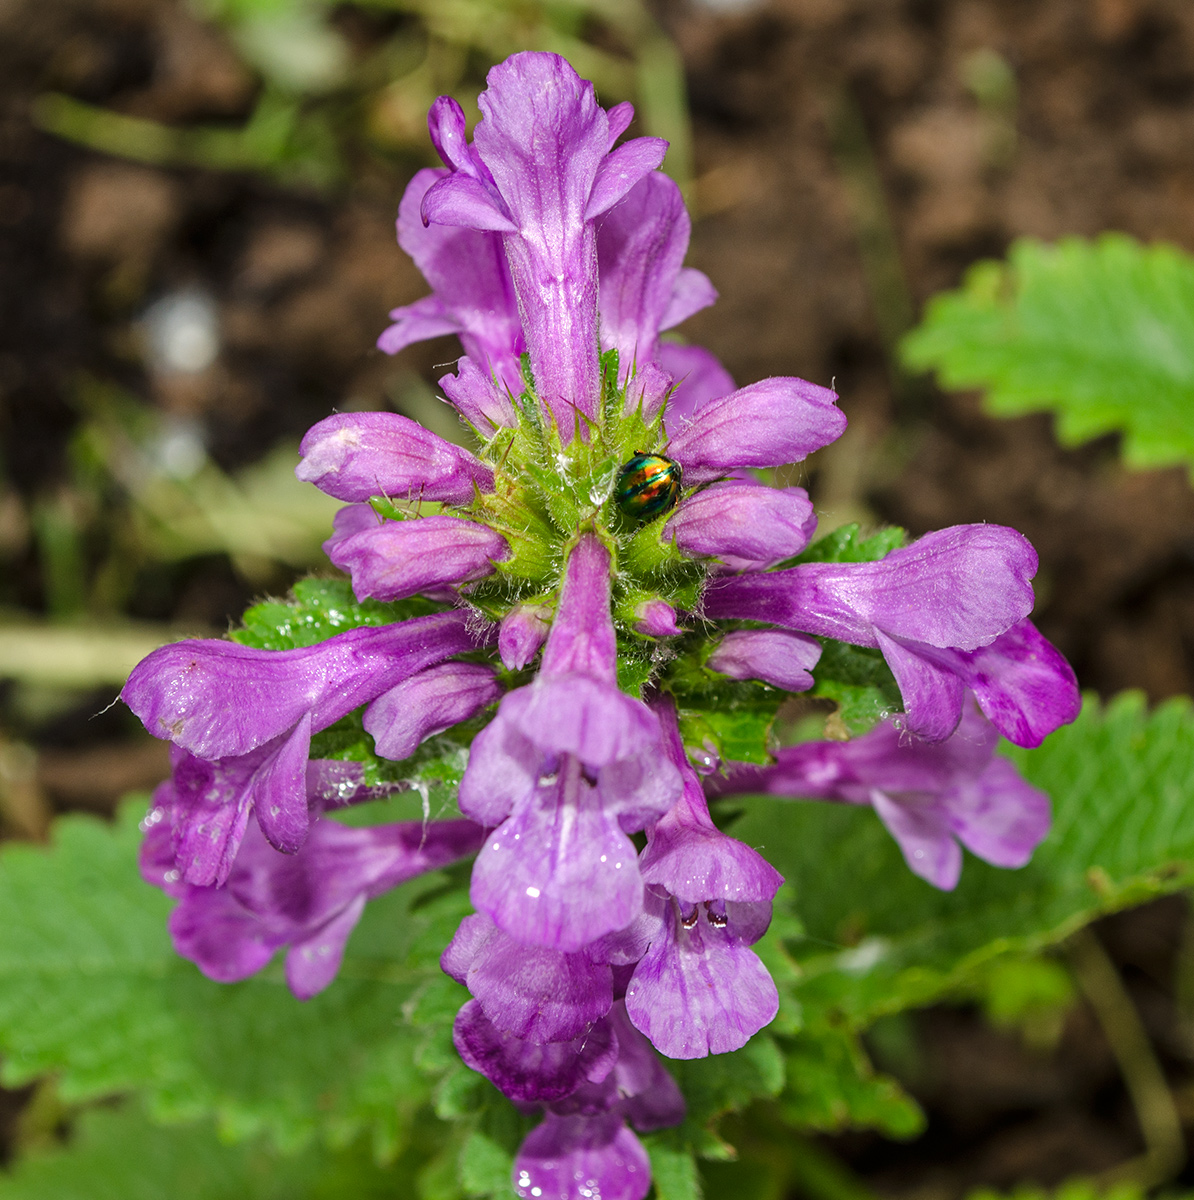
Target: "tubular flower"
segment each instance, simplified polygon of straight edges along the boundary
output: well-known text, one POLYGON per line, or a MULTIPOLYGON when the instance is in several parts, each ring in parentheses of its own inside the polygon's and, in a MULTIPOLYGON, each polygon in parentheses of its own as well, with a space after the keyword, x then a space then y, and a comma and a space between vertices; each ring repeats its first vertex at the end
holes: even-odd
POLYGON ((657 138, 622 139, 634 116, 629 104, 602 110, 591 87, 558 55, 526 52, 492 69, 471 142, 460 105, 442 96, 429 113, 431 140, 446 166, 417 173, 400 204, 397 236, 434 291, 394 313, 378 344, 391 354, 420 339, 456 333, 464 354, 439 384, 466 427, 467 451, 392 413, 338 413, 316 424, 302 443, 298 477, 344 501, 324 550, 352 579, 315 621, 295 596, 265 636, 258 616, 224 640, 187 641, 156 651, 135 669, 122 695, 153 735, 174 742, 174 776, 158 795, 142 858, 146 875, 179 901, 170 925, 178 948, 216 979, 243 978, 285 945, 292 989, 306 996, 328 985, 363 905, 414 874, 475 852, 467 916, 440 961, 469 992, 452 1031, 460 1057, 517 1103, 545 1110, 514 1163, 519 1195, 642 1200, 650 1185, 647 1157, 634 1132, 680 1122, 684 1101, 656 1053, 683 1059, 737 1050, 775 1017, 779 993, 753 946, 767 931, 781 875, 756 852, 719 830, 705 797, 760 790, 872 806, 899 841, 913 870, 946 888, 956 882, 961 843, 999 866, 1021 865, 1048 827, 1048 802, 994 753, 997 732, 1031 746, 1078 712, 1073 671, 1030 622, 1036 554, 1016 531, 987 525, 946 528, 879 557, 843 532, 816 541, 815 511, 803 489, 771 487, 758 473, 799 461, 842 435, 847 423, 830 388, 787 376, 738 387, 709 351, 660 336, 717 297, 707 277, 683 265, 690 225, 677 185, 656 170, 667 147, 657 138), (832 696, 862 681, 889 719, 853 740, 774 749, 765 728, 792 692, 832 696), (363 783, 427 792, 428 764, 437 783, 456 778, 462 820, 346 829, 326 809, 372 796, 363 783), (726 718, 763 713, 752 765, 738 759, 726 718))

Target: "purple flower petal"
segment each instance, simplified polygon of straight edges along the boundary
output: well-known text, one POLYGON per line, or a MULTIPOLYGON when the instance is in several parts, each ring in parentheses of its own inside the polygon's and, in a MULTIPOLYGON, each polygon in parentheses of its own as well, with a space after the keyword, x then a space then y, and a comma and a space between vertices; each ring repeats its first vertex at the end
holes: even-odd
POLYGON ((1030 860, 1032 852, 1048 833, 1051 823, 1051 808, 1048 795, 1026 783, 1011 762, 996 755, 977 780, 961 780, 941 801, 948 812, 951 829, 964 846, 977 856, 996 866, 1018 869, 1030 860))
POLYGON ((708 901, 758 902, 769 903, 783 882, 783 877, 753 849, 719 831, 710 817, 702 783, 689 763, 681 740, 674 703, 662 697, 651 705, 660 718, 666 752, 678 771, 683 783, 683 793, 672 808, 655 825, 639 864, 644 882, 657 889, 662 888, 689 906, 708 901))
POLYGON ((934 532, 874 563, 809 563, 786 570, 714 580, 705 595, 705 615, 714 618, 756 619, 865 646, 876 646, 875 627, 894 637, 968 651, 988 644, 1026 616, 1034 603, 1030 581, 1037 568, 1037 556, 1025 538, 1013 529, 992 525, 962 525, 934 532))
POLYGON ((616 1001, 608 1018, 617 1036, 618 1055, 612 1076, 620 1102, 621 1111, 637 1129, 644 1132, 676 1125, 684 1120, 686 1105, 682 1093, 645 1036, 630 1021, 623 1001, 616 1001))
POLYGON ((606 213, 625 198, 640 181, 649 176, 662 164, 669 144, 663 138, 643 137, 631 141, 609 152, 598 167, 585 211, 585 220, 590 221, 606 213))
POLYGON ((678 627, 676 611, 671 605, 660 599, 653 599, 639 604, 635 611, 636 622, 634 628, 640 634, 651 637, 661 637, 677 635, 683 631, 678 627))
POLYGON ((820 659, 821 645, 811 638, 781 630, 743 630, 730 632, 718 644, 705 663, 710 669, 740 680, 756 679, 793 692, 803 691, 812 687, 814 682, 810 672, 820 659))
POLYGON ((502 932, 480 914, 464 921, 440 962, 447 974, 465 983, 495 1027, 522 1040, 540 1043, 572 1041, 584 1035, 594 1023, 606 1016, 613 1002, 611 968, 593 962, 584 955, 563 953, 543 947, 522 945, 502 932))
POLYGON ((620 1039, 615 1038, 609 1021, 599 1021, 587 1033, 572 1041, 541 1044, 521 1040, 499 1030, 488 1019, 477 1001, 471 1000, 461 1008, 454 1023, 453 1041, 466 1066, 484 1075, 510 1099, 520 1103, 542 1103, 562 1099, 587 1082, 599 1082, 608 1076, 618 1057, 620 1039))
POLYGON ((363 893, 355 896, 349 904, 318 930, 312 937, 294 943, 287 954, 285 968, 287 983, 292 993, 300 1000, 306 1000, 322 991, 332 983, 340 968, 348 938, 363 914, 367 898, 363 893))
POLYGON ((459 172, 436 181, 423 197, 420 208, 424 223, 463 227, 471 230, 513 234, 518 228, 488 187, 475 177, 459 172))
POLYGON ((1056 648, 1044 638, 1030 621, 1024 620, 988 645, 971 652, 951 655, 949 661, 975 695, 984 713, 1005 737, 1020 746, 1035 747, 1053 730, 1076 719, 1081 707, 1081 699, 1073 669, 1056 648))
POLYGON ((667 454, 681 463, 687 484, 711 481, 728 472, 744 468, 769 467, 796 462, 840 437, 846 427, 846 417, 836 406, 835 392, 793 377, 777 377, 755 383, 716 400, 709 400, 694 413, 690 424, 678 427, 674 419, 667 422, 671 440, 667 454))
POLYGON ((379 346, 391 353, 417 339, 403 329, 404 316, 426 303, 429 316, 434 311, 453 323, 449 332, 457 333, 469 358, 486 376, 495 375, 501 384, 517 393, 522 387, 518 357, 526 349, 512 283, 500 235, 446 224, 424 225, 421 209, 426 192, 448 173, 441 170, 424 170, 416 173, 404 194, 398 214, 398 241, 434 290, 435 295, 390 315, 400 323, 382 335, 379 346))
MULTIPOLYGON (((328 821, 316 821, 301 851, 282 855, 269 845, 255 824, 250 823, 224 887, 172 886, 170 891, 181 900, 169 922, 177 953, 193 960, 208 977, 225 982, 242 979, 262 968, 279 946, 290 945, 286 974, 293 992, 303 1000, 326 987, 336 975, 348 936, 359 919, 366 901, 421 873, 447 864, 479 849, 485 830, 468 821, 418 822, 353 829, 328 821)), ((158 862, 162 849, 151 844, 147 852, 158 862)))
POLYGON ((550 629, 551 611, 543 604, 519 604, 514 607, 501 623, 498 641, 499 654, 503 664, 509 670, 521 670, 531 662, 544 642, 550 629))
POLYGON ((654 942, 636 969, 626 993, 627 1015, 661 1053, 671 1058, 692 1059, 737 1050, 774 1019, 778 1009, 778 992, 764 964, 736 934, 734 907, 730 904, 719 928, 710 922, 710 913, 703 907, 696 909, 691 925, 681 921, 675 902, 669 902, 664 935, 654 942))
MULTIPOLYGON (((544 755, 512 722, 505 720, 500 707, 496 717, 478 733, 470 748, 468 766, 459 786, 458 805, 465 815, 491 828, 500 824, 515 805, 529 796, 536 783, 544 755)), ((501 703, 504 707, 516 693, 510 693, 501 703)))
POLYGON ((515 1160, 512 1178, 515 1193, 519 1198, 541 1197, 545 1200, 643 1200, 651 1185, 650 1163, 645 1150, 617 1112, 594 1115, 557 1116, 550 1114, 525 1140, 515 1160))
MULTIPOLYGON (((675 290, 688 245, 691 226, 678 186, 663 174, 651 173, 641 180, 622 201, 607 214, 598 230, 599 304, 602 348, 618 350, 621 377, 625 380, 636 362, 642 368, 655 359, 658 334, 675 299, 675 290)), ((696 298, 690 282, 690 288, 689 300, 696 298)))
POLYGON ((544 648, 541 669, 543 677, 573 673, 580 673, 608 683, 616 683, 617 645, 610 607, 611 591, 611 560, 609 552, 595 534, 587 533, 581 536, 568 556, 556 617, 544 648))
POLYGON ((573 953, 597 938, 630 924, 642 908, 642 888, 634 847, 619 826, 615 815, 605 810, 595 789, 580 779, 580 762, 568 759, 553 785, 541 785, 491 836, 474 867, 470 896, 475 907, 489 916, 498 927, 520 941, 573 953))
POLYGON ((438 513, 417 519, 385 522, 342 538, 338 532, 323 547, 333 564, 351 574, 355 597, 393 600, 483 578, 495 570, 494 564, 508 556, 510 550, 504 538, 485 525, 438 513))
MULTIPOLYGON (((658 327, 662 330, 669 330, 703 309, 715 303, 718 298, 718 292, 706 275, 695 268, 682 268, 677 274, 668 306, 658 327)), ((732 384, 719 394, 726 394, 734 389, 732 384)))
POLYGON ((295 472, 300 481, 311 482, 328 494, 347 501, 366 501, 372 496, 383 495, 393 499, 416 499, 460 505, 470 503, 476 490, 493 491, 493 473, 465 449, 455 446, 407 418, 393 413, 339 413, 317 423, 307 433, 300 446, 301 461, 295 472))
POLYGON ((677 433, 691 423, 697 411, 710 401, 730 394, 736 389, 733 379, 714 355, 703 347, 665 342, 658 346, 658 362, 676 381, 676 389, 667 405, 665 421, 669 433, 677 433))
POLYGON ((514 427, 517 423, 514 407, 510 399, 509 385, 486 374, 467 356, 457 361, 457 376, 447 375, 440 378, 438 382, 445 395, 465 419, 483 436, 501 427, 514 427))
POLYGON ((388 327, 377 339, 377 347, 385 353, 394 355, 414 343, 461 332, 459 322, 447 311, 442 301, 437 296, 428 296, 411 304, 394 308, 389 315, 394 324, 388 327))
POLYGON ((446 663, 425 670, 403 681, 374 700, 364 715, 364 729, 373 736, 377 754, 398 761, 409 757, 424 740, 470 718, 496 700, 502 694, 492 667, 470 663, 446 663))
POLYGON ((962 680, 955 674, 933 662, 930 658, 917 652, 921 647, 916 643, 908 644, 886 636, 881 630, 875 630, 876 641, 899 686, 905 708, 904 727, 925 741, 938 742, 950 737, 961 717, 965 691, 962 680))
POLYGON ((277 850, 287 853, 297 852, 306 839, 310 822, 308 809, 306 779, 312 724, 311 712, 307 712, 299 721, 292 732, 262 764, 254 775, 252 792, 253 808, 262 833, 277 850))
POLYGON ((201 758, 213 760, 245 754, 280 736, 289 734, 308 711, 312 714, 314 731, 323 729, 416 671, 478 646, 478 638, 467 631, 464 613, 446 612, 379 627, 357 627, 310 647, 283 651, 261 650, 222 640, 184 640, 154 651, 135 667, 120 695, 152 735, 168 739, 201 758))
POLYGON ((685 500, 665 526, 663 538, 672 538, 683 553, 690 557, 715 557, 734 569, 763 569, 802 552, 816 529, 816 516, 807 494, 802 488, 779 489, 753 483, 729 482, 708 488, 685 500))

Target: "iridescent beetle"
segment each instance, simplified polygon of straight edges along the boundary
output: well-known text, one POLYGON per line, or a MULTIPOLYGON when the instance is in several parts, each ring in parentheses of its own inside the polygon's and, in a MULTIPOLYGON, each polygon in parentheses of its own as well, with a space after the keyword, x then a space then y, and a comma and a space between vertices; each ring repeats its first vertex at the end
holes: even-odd
POLYGON ((623 513, 633 518, 649 519, 669 511, 679 499, 682 483, 682 469, 678 462, 659 455, 637 452, 621 469, 615 493, 616 502, 623 513))

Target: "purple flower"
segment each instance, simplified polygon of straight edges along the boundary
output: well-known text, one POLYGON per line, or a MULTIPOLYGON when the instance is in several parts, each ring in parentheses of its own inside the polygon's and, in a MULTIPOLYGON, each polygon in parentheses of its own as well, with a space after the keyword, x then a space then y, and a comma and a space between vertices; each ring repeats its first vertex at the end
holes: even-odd
POLYGON ((557 613, 544 648, 540 672, 532 685, 506 694, 493 721, 475 739, 458 797, 462 812, 485 824, 498 825, 474 867, 471 895, 474 906, 517 940, 572 952, 604 934, 628 925, 642 908, 642 887, 633 846, 627 835, 668 809, 681 787, 676 769, 659 754, 660 723, 646 705, 618 690, 616 683, 616 641, 610 610, 610 554, 594 534, 584 534, 569 555, 557 613))
POLYGON ((862 737, 846 742, 810 742, 779 750, 775 766, 761 767, 733 764, 724 783, 712 779, 708 786, 719 793, 762 792, 871 805, 898 843, 911 870, 942 890, 956 887, 962 864, 961 844, 993 865, 1012 868, 1023 866, 1050 828, 1049 796, 1025 782, 1011 762, 995 754, 998 733, 971 702, 966 704, 957 731, 945 742, 927 743, 903 737, 894 722, 884 722, 862 737))
MULTIPOLYGON (((398 241, 434 290, 433 295, 390 312, 395 323, 379 337, 378 347, 391 355, 417 341, 457 333, 475 370, 486 380, 496 380, 497 390, 519 393, 523 388, 518 358, 526 348, 513 287, 500 237, 493 233, 443 225, 425 226, 420 212, 427 190, 450 173, 442 169, 424 169, 415 174, 403 195, 397 221, 398 241)), ((482 428, 463 407, 464 416, 482 428)))
POLYGON ((381 520, 368 505, 351 505, 336 514, 333 536, 322 546, 333 564, 351 574, 354 593, 358 599, 396 600, 420 593, 433 593, 486 577, 494 572, 496 563, 507 557, 510 549, 504 537, 483 524, 440 513, 409 520, 381 520))
POLYGON ((317 423, 308 431, 300 446, 301 461, 295 472, 300 481, 310 482, 328 494, 346 501, 366 501, 373 496, 463 505, 472 501, 475 491, 492 492, 493 472, 467 451, 448 442, 409 419, 391 412, 339 413, 317 423))
POLYGON ((612 149, 633 114, 628 105, 607 113, 597 105, 591 83, 581 80, 566 61, 553 54, 527 53, 514 55, 488 72, 488 87, 478 100, 483 116, 470 147, 466 141, 464 113, 450 97, 437 99, 429 117, 432 139, 451 173, 428 189, 421 206, 425 222, 497 232, 502 237, 539 398, 553 414, 565 440, 570 440, 576 413, 595 419, 599 401, 596 243, 595 222, 661 162, 667 145, 659 139, 641 138, 612 149))
POLYGON ((499 655, 504 666, 509 670, 520 670, 527 666, 539 651, 550 629, 551 610, 542 604, 525 603, 515 605, 501 622, 498 643, 499 655))
POLYGON ((668 401, 665 417, 665 423, 669 432, 675 433, 689 424, 697 411, 710 401, 731 394, 735 389, 735 383, 718 359, 709 351, 700 346, 663 343, 658 346, 659 365, 675 380, 675 390, 668 401))
POLYGON ((134 669, 121 695, 152 735, 170 740, 193 756, 176 763, 175 778, 190 834, 180 838, 179 868, 188 882, 204 885, 222 881, 230 867, 252 807, 267 839, 280 850, 294 852, 304 843, 309 823, 306 785, 310 736, 417 672, 454 655, 477 648, 479 639, 466 629, 464 614, 448 612, 384 626, 355 628, 311 647, 284 651, 261 650, 222 640, 186 640, 154 651, 134 669))
POLYGON ((548 1102, 563 1099, 588 1082, 599 1083, 609 1075, 618 1056, 618 1042, 609 1021, 603 1018, 571 1041, 540 1043, 518 1038, 494 1025, 477 1000, 471 1000, 461 1008, 454 1023, 453 1038, 456 1047, 466 1065, 485 1076, 509 1098, 520 1103, 548 1102))
POLYGON ((515 410, 511 399, 513 385, 504 382, 500 384, 482 370, 466 355, 457 361, 457 374, 443 376, 438 381, 447 398, 464 418, 484 437, 501 427, 514 427, 516 423, 515 410))
POLYGON ((554 1200, 586 1200, 590 1197, 600 1197, 604 1200, 643 1200, 651 1186, 650 1162, 644 1147, 616 1110, 591 1115, 581 1114, 560 1117, 552 1114, 526 1138, 516 1158, 512 1177, 515 1193, 519 1198, 550 1197, 554 1200))
POLYGON ((366 902, 415 876, 476 852, 486 832, 470 821, 418 822, 350 829, 327 819, 315 820, 303 848, 293 854, 281 854, 270 845, 250 820, 224 887, 198 886, 180 881, 170 834, 173 801, 167 784, 155 796, 140 857, 143 878, 180 901, 170 916, 169 928, 177 953, 195 962, 206 976, 222 983, 242 980, 262 969, 280 947, 287 946, 286 977, 291 990, 299 999, 308 999, 331 984, 339 968, 348 936, 359 920, 366 902))
POLYGON ((796 462, 840 437, 847 425, 845 416, 836 406, 836 394, 828 389, 791 377, 769 378, 703 404, 694 413, 689 423, 668 422, 670 441, 668 455, 681 464, 686 485, 710 481, 743 468, 765 468, 796 462))
POLYGON ((571 1042, 585 1036, 593 1025, 607 1014, 613 1002, 613 980, 610 966, 593 962, 588 956, 523 944, 504 933, 483 913, 464 918, 440 961, 445 973, 466 986, 496 1030, 530 1043, 571 1042))
POLYGON ((673 606, 658 598, 644 600, 636 606, 634 630, 642 635, 656 638, 677 635, 682 632, 677 623, 677 615, 673 606))
POLYGON ((765 933, 771 917, 771 902, 783 879, 756 851, 717 830, 708 813, 701 782, 686 759, 671 701, 659 700, 654 706, 664 728, 666 751, 683 778, 683 794, 672 809, 655 824, 639 865, 648 892, 643 915, 635 926, 589 950, 592 956, 622 962, 642 956, 626 989, 626 1007, 630 1020, 669 1058, 692 1058, 738 1049, 776 1016, 779 995, 768 971, 749 947, 765 933))
POLYGON ((516 1193, 521 1196, 563 1197, 572 1200, 598 1196, 616 1200, 641 1200, 650 1185, 649 1163, 640 1142, 627 1127, 627 1121, 643 1132, 681 1123, 685 1114, 685 1103, 676 1084, 644 1038, 628 1020, 623 1003, 617 1001, 603 1025, 617 1049, 611 1068, 602 1062, 599 1079, 581 1083, 569 1095, 548 1104, 546 1120, 526 1138, 515 1161, 513 1177, 516 1193))
POLYGON ((713 579, 704 596, 704 616, 757 620, 881 650, 898 683, 905 702, 907 729, 929 741, 947 738, 960 720, 965 687, 973 687, 983 707, 1004 735, 1031 745, 1076 715, 1079 700, 1073 674, 1064 660, 1025 619, 1034 604, 1030 581, 1037 568, 1037 556, 1022 534, 999 525, 968 525, 936 531, 874 563, 809 563, 785 570, 713 579))
POLYGON ((401 682, 374 700, 363 717, 364 729, 373 736, 377 753, 383 757, 401 761, 413 754, 422 741, 472 717, 501 696, 494 669, 482 664, 451 662, 428 668, 401 682))
POLYGON ((717 300, 717 292, 703 272, 681 266, 688 248, 691 224, 678 186, 666 176, 655 171, 639 181, 621 202, 612 207, 599 224, 597 244, 601 346, 619 351, 620 375, 625 382, 636 363, 644 369, 657 360, 658 333, 673 327, 717 300))
POLYGON ((687 557, 713 557, 734 570, 762 570, 803 551, 816 528, 816 517, 807 493, 799 487, 780 489, 752 483, 734 481, 712 486, 683 501, 664 529, 663 538, 671 538, 687 557))
POLYGON ((782 630, 743 630, 730 632, 719 642, 705 663, 709 668, 739 680, 759 680, 794 693, 812 688, 814 681, 810 672, 820 659, 821 647, 814 639, 782 630))

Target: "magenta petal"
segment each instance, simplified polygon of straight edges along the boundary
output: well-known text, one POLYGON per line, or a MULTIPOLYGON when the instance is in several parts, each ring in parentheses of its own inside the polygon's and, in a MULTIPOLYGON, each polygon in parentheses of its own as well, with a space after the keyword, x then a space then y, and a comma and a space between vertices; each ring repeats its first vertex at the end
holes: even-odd
POLYGON ((599 1021, 586 1034, 569 1042, 537 1043, 523 1041, 499 1030, 488 1019, 477 1001, 471 1000, 458 1012, 453 1029, 453 1042, 466 1065, 484 1075, 510 1099, 522 1103, 543 1103, 562 1099, 588 1081, 599 1082, 607 1077, 618 1057, 619 1043, 607 1021, 599 1021))
POLYGON ((216 760, 248 753, 292 729, 309 710, 316 730, 323 729, 407 676, 438 661, 477 647, 478 640, 466 631, 463 613, 442 613, 384 626, 354 628, 310 647, 283 651, 261 650, 218 639, 186 640, 156 650, 133 669, 121 695, 152 735, 168 739, 203 759, 216 760))
POLYGON ((484 118, 475 129, 474 148, 491 173, 515 225, 504 241, 520 309, 538 395, 554 415, 565 441, 571 440, 578 413, 595 418, 599 399, 595 230, 585 215, 599 167, 609 152, 609 125, 605 114, 596 103, 592 85, 580 79, 567 61, 553 54, 521 53, 490 69, 487 89, 478 100, 484 118))
POLYGON ((672 606, 659 598, 640 603, 635 610, 635 631, 645 636, 660 637, 677 635, 682 632, 677 623, 677 615, 672 606))
POLYGON ((551 622, 551 611, 542 604, 519 604, 514 607, 501 622, 498 643, 499 654, 503 664, 509 670, 520 670, 531 662, 547 637, 551 622))
POLYGON ((359 599, 393 600, 453 585, 474 581, 493 573, 494 563, 507 557, 509 550, 505 538, 484 525, 439 513, 417 519, 390 521, 341 539, 337 536, 324 545, 333 564, 351 574, 354 593, 359 599))
POLYGON ((585 675, 576 674, 540 681, 511 694, 503 703, 503 709, 518 728, 543 749, 557 753, 574 755, 595 770, 615 761, 633 758, 648 751, 658 740, 658 723, 644 704, 609 684, 596 681, 585 675))
POLYGON ((424 740, 470 718, 502 695, 493 669, 485 665, 469 663, 448 663, 429 668, 396 685, 373 702, 364 714, 364 729, 373 736, 377 754, 398 761, 409 757, 424 740))
POLYGON ((958 676, 916 652, 916 644, 907 645, 876 630, 876 640, 897 682, 906 710, 905 725, 910 732, 930 742, 942 742, 953 733, 961 716, 965 689, 958 676))
POLYGON ((642 908, 642 888, 634 847, 619 826, 615 816, 605 811, 595 790, 579 779, 579 763, 567 762, 555 786, 543 786, 491 835, 474 866, 470 896, 475 907, 488 914, 497 926, 522 942, 574 953, 601 936, 629 925, 642 908))
POLYGON ((312 726, 311 715, 308 711, 282 744, 258 770, 254 778, 253 789, 254 811, 263 834, 276 849, 284 853, 294 853, 301 847, 306 838, 310 822, 307 801, 306 776, 312 726))
POLYGON ((723 637, 705 664, 711 669, 741 680, 756 679, 793 692, 805 691, 813 686, 812 668, 816 666, 821 654, 821 645, 811 638, 781 630, 742 630, 732 632, 723 637))
POLYGON ((650 1161, 641 1143, 616 1112, 593 1115, 556 1116, 551 1114, 526 1138, 516 1157, 512 1177, 515 1194, 519 1197, 552 1200, 643 1200, 651 1186, 650 1161))
POLYGON ((568 556, 556 616, 544 647, 540 677, 573 673, 581 673, 610 684, 616 683, 617 644, 610 606, 612 583, 610 553, 595 534, 582 534, 568 556))
POLYGON ((621 375, 625 380, 636 363, 641 372, 655 359, 659 329, 673 300, 674 289, 688 245, 691 226, 678 186, 663 174, 649 174, 602 220, 597 236, 601 346, 619 351, 621 375))
POLYGON ((630 1021, 623 1000, 614 1004, 609 1019, 616 1034, 619 1052, 613 1074, 622 1112, 637 1129, 644 1132, 676 1125, 683 1121, 686 1111, 685 1100, 678 1086, 653 1049, 649 1041, 630 1021))
POLYGON ((360 502, 381 494, 391 499, 412 499, 463 505, 473 500, 475 488, 487 493, 493 489, 493 473, 466 450, 449 443, 408 418, 392 413, 339 413, 317 423, 308 431, 300 447, 301 460, 295 476, 342 500, 360 502))
POLYGON ((661 165, 669 144, 662 138, 644 137, 631 140, 606 155, 598 167, 584 215, 586 222, 599 217, 625 198, 632 188, 661 165))
POLYGON ((476 178, 460 171, 438 180, 422 198, 421 211, 424 223, 457 226, 473 230, 513 234, 518 228, 493 193, 476 178))
POLYGON ((208 762, 179 751, 172 752, 175 762, 174 777, 177 802, 174 811, 174 850, 177 868, 185 882, 198 885, 222 884, 227 877, 246 829, 250 814, 255 772, 271 755, 274 747, 268 746, 243 757, 208 762))
POLYGON ((523 1040, 541 1043, 571 1041, 584 1035, 593 1024, 607 1014, 613 1001, 611 972, 608 966, 592 963, 586 956, 521 944, 495 929, 479 948, 467 972, 465 982, 493 1025, 523 1040))
POLYGON ((733 379, 715 356, 704 347, 664 342, 658 347, 658 358, 661 366, 675 378, 677 387, 667 405, 665 421, 668 432, 674 434, 687 427, 692 421, 697 411, 710 401, 730 394, 736 389, 733 379))
POLYGON ((1053 730, 1076 719, 1081 707, 1081 699, 1073 669, 1057 649, 1041 635, 1032 622, 1025 620, 1014 626, 989 645, 958 657, 958 667, 985 714, 1006 738, 1020 746, 1035 747, 1053 730))
POLYGON ((313 936, 293 944, 286 958, 286 979, 291 992, 300 1000, 306 1000, 323 990, 333 981, 341 965, 348 937, 359 921, 366 905, 366 895, 358 894, 344 909, 339 912, 313 936))
POLYGON ((996 866, 1016 869, 1026 864, 1035 848, 1048 833, 1051 821, 1050 799, 1046 793, 1029 785, 1009 760, 996 756, 977 780, 964 780, 947 794, 943 802, 948 814, 951 829, 960 841, 975 855, 996 866))
POLYGON ((715 557, 735 568, 762 569, 798 554, 805 548, 816 528, 816 517, 807 493, 801 488, 780 489, 745 482, 730 482, 708 488, 684 501, 665 527, 663 536, 673 538, 682 552, 689 557, 715 557))
POLYGON ((389 315, 394 324, 386 328, 377 339, 377 348, 390 355, 396 354, 410 345, 435 338, 460 333, 461 327, 459 320, 446 309, 442 301, 437 296, 428 296, 409 305, 394 308, 389 315))
POLYGON ((504 381, 495 379, 481 370, 471 358, 463 357, 457 361, 457 376, 447 375, 440 378, 438 382, 445 395, 465 419, 483 436, 500 427, 514 427, 516 423, 515 411, 504 381))
POLYGON ((715 479, 727 472, 749 467, 770 467, 800 461, 811 453, 835 440, 846 430, 846 417, 836 406, 836 393, 797 378, 777 377, 755 383, 714 401, 709 401, 696 411, 690 424, 675 429, 669 420, 670 445, 668 454, 682 464, 686 483, 692 484, 715 479))
POLYGON ((873 807, 898 844, 909 868, 916 874, 942 890, 952 890, 958 882, 962 864, 961 850, 952 836, 947 817, 934 806, 921 805, 913 801, 902 803, 877 791, 872 796, 873 807))
POLYGON ((626 993, 626 1009, 631 1020, 663 1055, 671 1058, 690 1059, 737 1050, 774 1019, 778 1009, 778 991, 760 958, 733 935, 733 924, 714 929, 703 909, 691 929, 682 928, 673 904, 669 905, 668 932, 653 944, 637 968, 626 993))
POLYGON ((894 637, 938 647, 971 650, 987 644, 1024 618, 1033 606, 1031 582, 1038 560, 1027 540, 1015 530, 995 525, 964 525, 934 532, 876 562, 806 564, 785 570, 713 580, 706 593, 703 612, 711 618, 753 619, 868 646, 876 646, 875 627, 894 637))
POLYGON ((510 693, 491 722, 480 731, 470 747, 468 765, 459 787, 458 804, 464 815, 491 828, 501 823, 514 806, 529 796, 535 785, 542 756, 539 750, 502 712, 515 693, 510 693))
POLYGON ((635 111, 633 105, 629 102, 622 102, 607 110, 608 128, 608 145, 611 150, 619 138, 626 132, 633 120, 635 111))
MULTIPOLYGON (((660 330, 668 330, 680 324, 691 316, 716 302, 719 294, 709 279, 703 272, 693 268, 682 268, 677 275, 669 302, 659 326, 660 330)), ((719 394, 726 394, 734 389, 732 383, 719 394)))
POLYGON ((204 975, 218 982, 231 983, 248 978, 266 966, 278 948, 285 943, 285 934, 269 930, 253 915, 240 906, 227 890, 215 887, 198 889, 193 899, 175 908, 167 923, 176 953, 196 964, 204 975))

